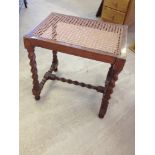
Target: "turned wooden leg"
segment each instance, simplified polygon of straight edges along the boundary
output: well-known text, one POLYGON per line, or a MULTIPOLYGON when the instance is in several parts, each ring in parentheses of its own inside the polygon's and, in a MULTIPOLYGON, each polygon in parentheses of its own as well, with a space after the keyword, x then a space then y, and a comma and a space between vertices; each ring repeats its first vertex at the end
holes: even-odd
POLYGON ((115 83, 118 79, 118 75, 121 71, 123 68, 125 61, 121 59, 117 59, 113 65, 112 64, 108 72, 105 84, 105 92, 104 92, 102 100, 100 109, 99 113, 99 117, 102 118, 105 116, 108 106, 110 97, 111 97, 111 95, 113 92, 113 88, 115 87, 115 83))
POLYGON ((53 51, 53 58, 52 65, 54 68, 55 73, 58 69, 58 64, 57 51, 53 51))
POLYGON ((118 78, 118 74, 115 72, 113 72, 111 79, 108 81, 106 81, 105 90, 105 94, 103 94, 103 96, 100 109, 99 116, 101 118, 103 118, 105 115, 108 107, 109 101, 110 98, 112 93, 113 93, 113 89, 115 86, 115 82, 116 82, 118 78))
POLYGON ((30 60, 31 72, 32 72, 33 86, 32 92, 35 97, 36 100, 39 100, 40 98, 40 90, 41 92, 38 79, 37 68, 37 66, 35 58, 36 58, 34 51, 34 47, 33 46, 29 46, 27 49, 28 53, 28 56, 30 60))

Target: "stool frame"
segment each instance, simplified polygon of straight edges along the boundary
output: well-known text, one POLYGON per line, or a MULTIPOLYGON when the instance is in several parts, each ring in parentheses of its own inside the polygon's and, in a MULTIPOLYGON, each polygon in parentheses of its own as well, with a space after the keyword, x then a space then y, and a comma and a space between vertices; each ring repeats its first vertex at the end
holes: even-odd
MULTIPOLYGON (((103 118, 106 114, 109 102, 110 97, 111 99, 111 95, 113 92, 113 88, 115 87, 115 83, 118 79, 118 75, 122 70, 124 66, 126 59, 110 54, 104 54, 99 51, 83 47, 79 47, 72 45, 59 42, 56 41, 38 37, 33 35, 33 31, 27 35, 24 36, 24 45, 28 52, 28 57, 30 61, 30 65, 32 74, 33 84, 32 92, 36 100, 39 100, 41 92, 47 80, 56 80, 64 82, 71 84, 78 85, 82 87, 85 87, 89 89, 93 89, 103 94, 103 95, 99 112, 98 116, 100 117, 98 118, 103 118), (111 64, 106 78, 105 85, 103 86, 94 86, 90 84, 86 84, 82 82, 75 81, 61 77, 55 76, 57 75, 52 72, 57 72, 58 70, 58 62, 57 53, 60 52, 77 56, 103 62, 111 64), (36 62, 35 47, 39 47, 52 50, 53 56, 52 64, 50 68, 45 74, 42 80, 39 83, 38 76, 37 64, 36 62)), ((126 41, 124 40, 122 47, 124 47, 126 41)))

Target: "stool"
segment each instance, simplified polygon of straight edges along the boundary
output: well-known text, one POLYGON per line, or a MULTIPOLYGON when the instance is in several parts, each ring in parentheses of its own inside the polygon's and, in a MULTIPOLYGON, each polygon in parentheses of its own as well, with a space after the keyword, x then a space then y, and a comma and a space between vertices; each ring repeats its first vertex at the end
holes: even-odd
POLYGON ((102 118, 105 116, 108 106, 110 97, 113 92, 113 89, 118 78, 118 74, 122 71, 126 60, 126 52, 127 30, 127 26, 109 23, 90 19, 86 19, 78 17, 71 16, 55 13, 51 13, 48 17, 35 28, 31 32, 24 36, 24 45, 28 52, 28 56, 30 60, 31 72, 32 72, 33 86, 32 92, 36 100, 40 100, 40 94, 46 81, 49 80, 56 80, 64 82, 71 84, 77 85, 91 89, 95 89, 98 93, 99 92, 103 94, 101 105, 99 112, 99 117, 102 118), (75 81, 61 77, 55 76, 57 75, 52 73, 58 71, 58 62, 57 53, 58 51, 64 53, 86 58, 111 64, 105 82, 105 86, 95 86, 81 82, 75 81), (53 55, 53 59, 52 64, 49 70, 45 74, 41 82, 39 82, 38 77, 37 70, 37 66, 35 58, 35 47, 39 47, 48 49, 52 50, 53 55))

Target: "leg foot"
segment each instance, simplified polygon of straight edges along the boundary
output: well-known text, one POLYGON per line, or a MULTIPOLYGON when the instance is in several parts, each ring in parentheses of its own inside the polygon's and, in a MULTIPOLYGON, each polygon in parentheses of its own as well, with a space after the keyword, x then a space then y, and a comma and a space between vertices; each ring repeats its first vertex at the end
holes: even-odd
POLYGON ((35 100, 40 100, 40 96, 35 96, 35 100))
POLYGON ((98 115, 100 119, 101 118, 102 120, 102 117, 103 119, 107 111, 108 105, 108 103, 105 104, 101 104, 101 107, 98 115))
POLYGON ((104 117, 104 115, 100 113, 99 112, 98 117, 101 119, 105 118, 104 117))
POLYGON ((56 68, 55 67, 54 72, 57 72, 59 70, 56 68))

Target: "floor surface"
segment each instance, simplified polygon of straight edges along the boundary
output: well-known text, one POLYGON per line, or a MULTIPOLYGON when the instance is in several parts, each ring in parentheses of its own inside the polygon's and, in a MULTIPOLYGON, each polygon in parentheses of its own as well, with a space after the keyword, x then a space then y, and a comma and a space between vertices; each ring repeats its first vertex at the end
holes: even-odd
MULTIPOLYGON (((126 64, 120 75, 110 101, 108 111, 104 119, 100 119, 97 117, 101 101, 102 95, 93 90, 90 90, 86 88, 77 87, 56 81, 48 81, 45 85, 39 101, 35 101, 31 93, 32 85, 32 81, 27 53, 23 45, 23 35, 30 31, 33 28, 51 12, 56 12, 83 17, 94 18, 101 0, 33 0, 29 0, 27 9, 23 8, 20 12, 20 45, 19 49, 20 53, 20 122, 20 155, 134 155, 134 100, 135 96, 134 87, 134 71, 135 57, 133 53, 129 51, 126 64)), ((96 85, 104 85, 104 82, 109 66, 108 64, 59 53, 59 72, 56 74, 96 85)), ((36 49, 37 64, 39 69, 39 79, 41 79, 44 74, 49 68, 51 64, 52 53, 48 50, 37 48, 36 49)))

